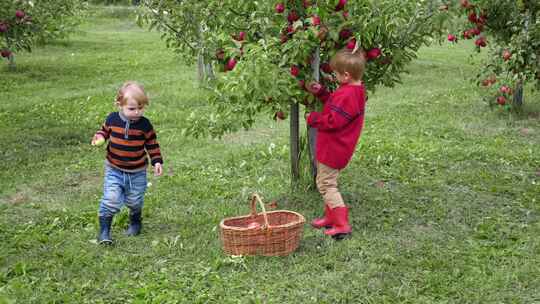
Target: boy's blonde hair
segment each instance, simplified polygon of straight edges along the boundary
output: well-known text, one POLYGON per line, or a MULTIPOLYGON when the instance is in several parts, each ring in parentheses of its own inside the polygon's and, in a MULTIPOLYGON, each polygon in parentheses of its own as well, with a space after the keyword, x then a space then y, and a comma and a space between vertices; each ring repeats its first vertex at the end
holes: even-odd
POLYGON ((361 50, 353 51, 345 48, 338 51, 332 58, 330 62, 330 65, 333 70, 338 72, 341 74, 348 72, 353 80, 358 81, 362 79, 365 68, 366 59, 364 54, 361 50))
POLYGON ((149 99, 144 90, 143 85, 137 82, 133 81, 126 81, 120 88, 117 93, 116 101, 121 105, 125 105, 127 101, 127 95, 137 101, 138 105, 141 106, 148 105, 149 99))

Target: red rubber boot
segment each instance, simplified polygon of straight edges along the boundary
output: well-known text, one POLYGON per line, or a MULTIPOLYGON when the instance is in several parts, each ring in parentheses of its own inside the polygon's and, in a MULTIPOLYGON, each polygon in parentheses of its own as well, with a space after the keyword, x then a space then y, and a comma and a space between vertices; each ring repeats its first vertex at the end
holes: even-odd
POLYGON ((342 238, 352 233, 352 229, 349 223, 349 209, 345 206, 343 207, 338 207, 331 210, 332 216, 332 220, 333 227, 323 232, 327 235, 338 238, 342 238))
POLYGON ((324 217, 320 218, 317 218, 312 221, 311 224, 314 228, 319 229, 324 227, 327 228, 331 228, 332 226, 332 210, 326 203, 325 206, 325 210, 324 217))

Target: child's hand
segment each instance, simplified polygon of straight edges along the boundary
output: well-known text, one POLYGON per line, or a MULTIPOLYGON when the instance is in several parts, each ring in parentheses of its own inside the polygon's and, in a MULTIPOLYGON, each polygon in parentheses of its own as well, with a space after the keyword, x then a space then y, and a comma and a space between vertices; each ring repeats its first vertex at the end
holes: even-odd
POLYGON ((101 135, 97 134, 92 138, 91 145, 94 146, 100 146, 104 144, 105 142, 105 138, 101 135))
POLYGON ((322 91, 323 87, 320 83, 312 81, 306 87, 309 92, 315 95, 317 95, 322 91))
POLYGON ((162 164, 160 163, 156 163, 154 166, 154 175, 157 176, 161 176, 163 172, 162 164))

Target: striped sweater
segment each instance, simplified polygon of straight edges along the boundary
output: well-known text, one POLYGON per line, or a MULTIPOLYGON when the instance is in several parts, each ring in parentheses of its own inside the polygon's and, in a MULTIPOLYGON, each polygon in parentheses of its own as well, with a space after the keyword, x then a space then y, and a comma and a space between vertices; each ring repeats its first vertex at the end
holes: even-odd
POLYGON ((107 147, 107 162, 114 167, 126 172, 134 172, 144 170, 148 164, 148 155, 150 158, 152 166, 158 163, 163 163, 159 145, 157 141, 156 134, 150 121, 146 118, 142 117, 136 121, 130 121, 117 111, 109 114, 101 128, 95 135, 100 135, 109 140, 107 147))

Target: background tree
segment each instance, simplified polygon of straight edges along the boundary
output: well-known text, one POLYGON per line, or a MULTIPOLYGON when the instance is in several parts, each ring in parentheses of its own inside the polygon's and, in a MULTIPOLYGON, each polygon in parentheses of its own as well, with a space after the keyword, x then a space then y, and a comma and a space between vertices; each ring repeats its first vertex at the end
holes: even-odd
POLYGON ((0 2, 0 48, 2 57, 7 59, 11 68, 15 68, 14 54, 21 51, 31 51, 33 46, 37 43, 45 43, 50 40, 63 38, 73 31, 78 24, 82 19, 82 15, 86 6, 83 2, 76 0, 42 0, 38 1, 22 0, 10 0, 0 2))
POLYGON ((540 2, 532 0, 502 0, 498 1, 480 0, 462 0, 458 1, 452 1, 440 7, 442 11, 447 11, 449 29, 448 40, 455 42, 459 39, 474 39, 477 51, 487 48, 489 53, 484 63, 484 67, 478 75, 478 83, 485 91, 484 99, 491 105, 498 105, 510 109, 521 106, 523 102, 523 88, 525 83, 534 83, 536 90, 540 89, 540 2))

